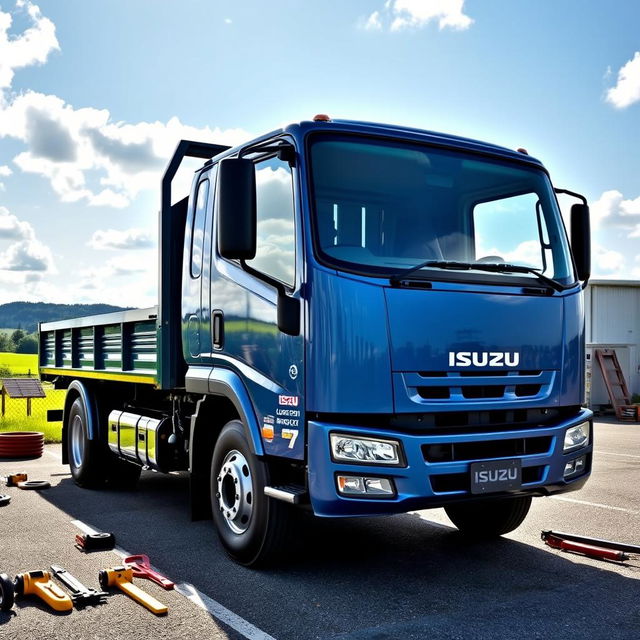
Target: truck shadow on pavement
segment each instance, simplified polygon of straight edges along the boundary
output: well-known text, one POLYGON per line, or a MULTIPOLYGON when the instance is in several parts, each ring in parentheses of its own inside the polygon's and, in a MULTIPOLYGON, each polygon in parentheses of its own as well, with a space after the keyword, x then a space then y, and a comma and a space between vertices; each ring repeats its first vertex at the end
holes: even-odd
POLYGON ((79 520, 100 531, 114 532, 119 546, 133 554, 146 553, 157 568, 175 582, 187 582, 279 640, 286 638, 485 638, 638 638, 640 633, 638 565, 619 568, 551 551, 533 536, 529 545, 507 538, 482 543, 467 541, 453 529, 434 526, 412 514, 370 519, 328 520, 303 516, 296 544, 277 567, 260 571, 238 566, 225 555, 210 521, 190 522, 188 503, 188 477, 143 473, 138 489, 131 491, 91 491, 78 488, 69 477, 41 495, 74 520, 79 520))

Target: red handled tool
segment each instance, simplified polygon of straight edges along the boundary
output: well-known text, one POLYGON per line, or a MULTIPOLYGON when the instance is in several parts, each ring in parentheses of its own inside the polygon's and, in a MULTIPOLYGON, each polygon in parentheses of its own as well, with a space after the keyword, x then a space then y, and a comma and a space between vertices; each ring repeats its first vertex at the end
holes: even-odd
POLYGON ((176 584, 151 568, 150 561, 147 555, 141 554, 126 557, 123 561, 128 568, 131 568, 135 577, 145 578, 150 580, 167 590, 173 589, 176 584))
POLYGON ((593 538, 568 533, 549 531, 542 531, 541 535, 542 539, 547 545, 557 549, 579 553, 592 558, 623 562, 630 558, 629 553, 635 554, 640 553, 640 546, 593 538))

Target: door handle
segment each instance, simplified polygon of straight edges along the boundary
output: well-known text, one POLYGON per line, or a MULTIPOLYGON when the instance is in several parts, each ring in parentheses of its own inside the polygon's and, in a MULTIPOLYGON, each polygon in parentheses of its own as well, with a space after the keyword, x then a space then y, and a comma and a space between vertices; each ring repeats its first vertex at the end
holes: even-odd
POLYGON ((214 310, 212 313, 212 335, 213 347, 218 350, 222 349, 224 344, 224 315, 222 310, 214 310))

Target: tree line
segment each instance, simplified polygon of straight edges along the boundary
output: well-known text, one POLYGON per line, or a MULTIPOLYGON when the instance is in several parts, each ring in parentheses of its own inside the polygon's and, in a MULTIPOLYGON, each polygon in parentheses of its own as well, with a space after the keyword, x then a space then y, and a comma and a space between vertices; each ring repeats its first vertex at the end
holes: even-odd
POLYGON ((37 333, 27 333, 21 329, 17 329, 9 335, 5 333, 0 333, 0 352, 13 352, 21 354, 38 354, 38 337, 37 333))

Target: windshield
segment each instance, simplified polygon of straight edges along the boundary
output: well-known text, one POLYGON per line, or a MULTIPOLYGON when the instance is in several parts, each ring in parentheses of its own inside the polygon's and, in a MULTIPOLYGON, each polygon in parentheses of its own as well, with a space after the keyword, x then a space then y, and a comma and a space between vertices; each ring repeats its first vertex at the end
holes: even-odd
MULTIPOLYGON (((507 161, 449 150, 392 142, 366 141, 346 138, 316 138, 310 151, 316 214, 316 244, 321 260, 337 268, 372 275, 396 275, 424 262, 431 261, 411 276, 435 279, 475 280, 480 273, 487 279, 487 270, 473 268, 453 273, 436 264, 439 260, 469 263, 522 265, 563 284, 574 281, 569 251, 552 187, 544 171, 507 161)), ((536 279, 535 273, 493 271, 489 279, 536 279)))

